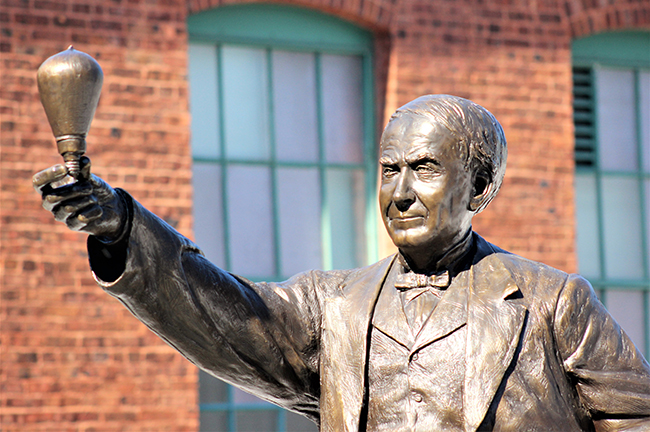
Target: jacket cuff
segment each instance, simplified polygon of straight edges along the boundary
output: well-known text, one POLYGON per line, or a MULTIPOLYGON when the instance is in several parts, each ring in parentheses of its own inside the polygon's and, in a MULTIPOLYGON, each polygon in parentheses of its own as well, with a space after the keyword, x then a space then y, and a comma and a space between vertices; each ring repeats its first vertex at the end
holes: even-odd
POLYGON ((96 236, 89 236, 87 242, 90 266, 100 286, 104 283, 112 283, 119 279, 126 267, 128 245, 133 222, 133 199, 126 191, 119 189, 114 189, 124 205, 125 211, 122 222, 122 229, 119 235, 116 239, 108 239, 104 237, 96 236))

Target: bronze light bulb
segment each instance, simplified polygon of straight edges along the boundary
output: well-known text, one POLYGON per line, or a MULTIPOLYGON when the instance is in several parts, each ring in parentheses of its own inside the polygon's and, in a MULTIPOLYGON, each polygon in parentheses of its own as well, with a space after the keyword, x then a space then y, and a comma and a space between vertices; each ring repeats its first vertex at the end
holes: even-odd
POLYGON ((71 45, 69 48, 48 58, 39 68, 37 74, 37 79, 40 98, 57 143, 58 151, 62 155, 70 175, 76 178, 79 172, 79 160, 86 150, 86 143, 85 139, 89 129, 99 100, 103 78, 103 73, 98 63, 89 55, 76 50, 71 45))

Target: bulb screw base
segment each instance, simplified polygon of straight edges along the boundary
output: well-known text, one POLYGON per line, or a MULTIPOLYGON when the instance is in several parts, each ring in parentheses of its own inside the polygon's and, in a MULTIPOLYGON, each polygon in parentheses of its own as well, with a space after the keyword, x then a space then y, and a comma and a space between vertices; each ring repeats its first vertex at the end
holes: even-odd
POLYGON ((81 135, 63 135, 65 136, 56 137, 58 150, 63 157, 64 161, 69 173, 72 177, 77 178, 80 171, 80 157, 86 152, 86 145, 85 136, 81 135))

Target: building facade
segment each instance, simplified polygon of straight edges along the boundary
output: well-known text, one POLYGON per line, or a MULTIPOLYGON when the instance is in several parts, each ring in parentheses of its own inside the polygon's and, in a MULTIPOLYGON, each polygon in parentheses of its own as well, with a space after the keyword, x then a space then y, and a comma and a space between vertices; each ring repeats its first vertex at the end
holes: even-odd
POLYGON ((503 125, 509 145, 508 169, 500 195, 475 221, 475 230, 492 242, 514 253, 589 277, 605 303, 647 356, 649 347, 650 183, 650 1, 588 1, 312 0, 262 3, 203 0, 4 0, 0 6, 0 342, 0 429, 8 431, 86 431, 307 430, 301 420, 211 380, 149 331, 95 284, 88 269, 84 236, 68 231, 43 210, 29 182, 32 174, 60 161, 36 88, 36 69, 45 59, 70 45, 97 58, 105 74, 103 94, 87 141, 94 172, 116 187, 121 187, 185 235, 194 238, 217 264, 254 279, 279 279, 310 267, 335 268, 363 265, 393 252, 375 210, 377 141, 383 127, 394 109, 422 94, 445 93, 466 97, 490 109, 503 125), (289 208, 304 208, 298 219, 289 208))

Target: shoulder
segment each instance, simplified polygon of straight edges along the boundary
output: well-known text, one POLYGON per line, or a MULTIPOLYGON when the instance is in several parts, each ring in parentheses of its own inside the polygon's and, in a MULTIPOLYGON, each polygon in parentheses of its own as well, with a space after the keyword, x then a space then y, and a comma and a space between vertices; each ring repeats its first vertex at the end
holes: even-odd
POLYGON ((383 281, 396 255, 393 254, 373 264, 351 270, 347 276, 342 286, 343 287, 354 285, 361 281, 369 282, 370 279, 383 281))
POLYGON ((382 283, 396 255, 392 255, 374 263, 363 267, 345 270, 321 271, 315 271, 309 272, 319 286, 324 287, 324 293, 329 297, 345 296, 351 292, 361 289, 365 291, 377 285, 382 283))
POLYGON ((588 295, 592 290, 590 284, 580 275, 567 273, 543 263, 531 260, 504 250, 492 244, 479 237, 478 246, 483 258, 476 264, 477 268, 487 271, 495 266, 501 265, 505 268, 524 295, 551 300, 556 300, 563 292, 582 291, 584 295, 588 295))
POLYGON ((319 302, 328 298, 337 297, 358 286, 358 282, 368 281, 370 279, 383 279, 384 275, 392 262, 394 254, 373 264, 359 268, 336 270, 311 270, 299 273, 284 282, 264 282, 254 283, 238 277, 248 285, 257 286, 259 290, 272 290, 288 301, 301 302, 306 298, 315 297, 319 302))
POLYGON ((397 254, 393 254, 372 264, 366 266, 353 269, 349 270, 348 279, 357 277, 362 276, 368 274, 374 274, 380 272, 387 271, 397 254))

